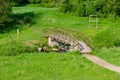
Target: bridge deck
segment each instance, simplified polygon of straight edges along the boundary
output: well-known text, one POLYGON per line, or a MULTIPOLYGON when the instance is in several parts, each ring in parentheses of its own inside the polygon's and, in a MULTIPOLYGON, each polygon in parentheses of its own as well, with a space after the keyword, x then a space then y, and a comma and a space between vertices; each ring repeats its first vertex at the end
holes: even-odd
POLYGON ((88 53, 92 51, 92 50, 85 42, 81 41, 79 41, 70 37, 64 36, 66 35, 57 34, 53 34, 48 36, 51 37, 54 41, 63 43, 73 45, 80 48, 79 49, 78 51, 80 51, 82 53, 88 53))

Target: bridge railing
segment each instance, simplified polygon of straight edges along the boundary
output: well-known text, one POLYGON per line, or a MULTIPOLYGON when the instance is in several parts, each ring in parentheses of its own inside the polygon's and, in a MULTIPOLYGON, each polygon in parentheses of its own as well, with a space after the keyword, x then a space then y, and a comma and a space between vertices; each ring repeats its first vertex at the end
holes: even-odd
POLYGON ((92 40, 83 33, 81 33, 82 35, 83 42, 84 40, 88 45, 89 46, 93 49, 94 49, 93 42, 92 40))
MULTIPOLYGON (((64 28, 60 28, 64 31, 67 32, 69 32, 71 36, 71 33, 73 37, 74 35, 74 39, 81 40, 87 43, 87 45, 91 47, 93 49, 94 49, 93 42, 93 40, 91 39, 82 32, 81 32, 74 30, 64 28)), ((58 29, 59 29, 59 28, 58 27, 58 29)))
MULTIPOLYGON (((87 43, 87 45, 91 47, 93 49, 94 49, 93 42, 91 39, 82 32, 80 32, 78 31, 65 28, 61 28, 55 27, 57 28, 47 28, 42 31, 46 30, 45 31, 45 34, 49 35, 52 34, 61 34, 61 35, 69 37, 74 40, 81 40, 87 43)), ((76 43, 80 43, 78 42, 76 41, 76 43)))

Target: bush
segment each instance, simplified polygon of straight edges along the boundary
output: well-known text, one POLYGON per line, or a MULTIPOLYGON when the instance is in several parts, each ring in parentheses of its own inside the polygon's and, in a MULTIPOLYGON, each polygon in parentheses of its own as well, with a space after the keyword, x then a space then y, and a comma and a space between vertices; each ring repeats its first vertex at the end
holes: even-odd
POLYGON ((84 4, 79 4, 76 10, 76 14, 79 16, 86 16, 86 5, 84 4))
POLYGON ((41 3, 42 0, 29 0, 29 4, 30 3, 34 4, 35 2, 35 4, 40 3, 41 3))
POLYGON ((72 5, 70 4, 70 0, 62 0, 61 4, 62 3, 60 10, 60 11, 64 13, 68 13, 72 11, 72 5))
POLYGON ((60 2, 59 0, 10 0, 8 0, 13 2, 11 3, 16 3, 17 6, 21 6, 22 5, 23 6, 27 4, 37 4, 44 7, 55 7, 59 6, 60 2))
POLYGON ((12 20, 11 16, 12 12, 12 10, 11 12, 12 8, 8 1, 6 0, 0 0, 0 32, 4 32, 3 31, 9 24, 12 20))
POLYGON ((118 47, 119 45, 120 47, 120 39, 116 39, 115 41, 114 39, 114 45, 118 47))

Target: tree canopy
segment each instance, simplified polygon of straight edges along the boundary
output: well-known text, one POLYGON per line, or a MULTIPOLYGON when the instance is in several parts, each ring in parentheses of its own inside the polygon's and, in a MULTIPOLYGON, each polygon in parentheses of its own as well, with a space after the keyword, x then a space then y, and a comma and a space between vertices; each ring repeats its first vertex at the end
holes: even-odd
POLYGON ((74 13, 75 15, 82 16, 87 16, 91 14, 96 14, 101 17, 105 17, 112 16, 117 17, 115 16, 120 16, 120 1, 118 0, 8 0, 14 2, 18 4, 39 4, 40 6, 47 7, 54 7, 58 6, 62 7, 60 9, 61 12, 66 13, 74 13))
POLYGON ((91 14, 96 14, 102 17, 107 17, 111 15, 115 17, 118 16, 120 16, 120 1, 118 0, 62 0, 61 11, 62 12, 66 12, 64 13, 69 12, 71 12, 77 14, 75 15, 83 16, 87 16, 91 14))
POLYGON ((60 1, 61 0, 10 0, 8 1, 14 2, 19 5, 20 4, 39 4, 40 6, 47 7, 55 7, 59 5, 60 1))
POLYGON ((8 1, 4 0, 0 0, 0 30, 5 28, 5 27, 8 23, 12 21, 12 18, 10 17, 12 13, 12 8, 9 3, 8 1))

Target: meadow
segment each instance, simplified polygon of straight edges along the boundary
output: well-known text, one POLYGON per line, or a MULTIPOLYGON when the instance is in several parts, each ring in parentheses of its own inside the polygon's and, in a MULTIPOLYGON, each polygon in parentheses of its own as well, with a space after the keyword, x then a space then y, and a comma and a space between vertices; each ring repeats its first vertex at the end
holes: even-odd
POLYGON ((14 25, 14 29, 9 32, 4 34, 0 34, 0 80, 27 80, 25 79, 32 80, 84 80, 119 80, 120 78, 120 74, 110 71, 99 66, 95 64, 94 64, 83 57, 82 56, 79 52, 72 52, 62 53, 64 54, 49 52, 51 53, 37 53, 37 48, 42 46, 42 44, 47 45, 47 39, 43 37, 43 30, 47 28, 54 28, 56 27, 61 28, 65 28, 83 32, 94 41, 95 50, 90 54, 92 54, 96 55, 108 61, 109 62, 114 64, 120 66, 120 47, 119 49, 120 43, 120 29, 119 27, 120 23, 120 19, 116 20, 112 18, 108 18, 104 19, 103 18, 99 18, 99 28, 97 29, 94 27, 89 27, 88 18, 89 17, 80 17, 70 14, 59 13, 59 8, 46 8, 34 6, 23 6, 21 7, 13 7, 13 12, 15 15, 15 20, 18 21, 18 24, 14 25), (17 31, 18 27, 20 30, 20 35, 17 35, 17 31), (23 21, 21 24, 21 20, 23 21))
POLYGON ((119 74, 108 70, 101 67, 97 65, 92 63, 85 58, 81 56, 78 52, 73 52, 69 53, 65 53, 61 54, 52 53, 46 54, 48 53, 27 53, 16 56, 2 57, 0 57, 0 64, 1 62, 0 69, 0 79, 3 80, 38 80, 119 80, 120 78, 119 74))
MULTIPOLYGON (((93 37, 98 33, 99 33, 107 28, 109 26, 103 26, 103 24, 107 24, 109 22, 104 23, 104 20, 103 23, 101 18, 100 21, 100 29, 93 28, 89 28, 88 18, 86 17, 78 17, 71 14, 64 14, 59 12, 59 9, 55 8, 45 8, 37 7, 26 6, 22 7, 13 7, 13 12, 16 16, 15 21, 19 22, 18 23, 18 24, 13 26, 16 28, 9 33, 3 34, 0 35, 0 46, 2 46, 0 54, 3 55, 12 55, 13 52, 13 55, 16 54, 16 50, 19 53, 24 52, 28 50, 27 47, 29 48, 32 47, 33 51, 35 51, 33 46, 30 46, 31 43, 33 43, 33 45, 38 45, 41 43, 47 44, 47 40, 42 37, 43 33, 43 29, 49 28, 53 28, 57 27, 60 28, 64 28, 76 30, 84 33, 91 38, 95 38, 93 37), (21 29, 20 30, 20 36, 16 35, 17 33, 17 28, 21 29), (21 20, 25 22, 23 23, 19 23, 21 20), (27 25, 28 23, 30 26, 29 28, 27 25), (12 53, 8 51, 12 50, 12 53), (13 43, 14 45, 15 46, 11 46, 13 43), (15 42, 17 44, 14 44, 15 42), (20 49, 22 50, 17 50, 20 49), (7 46, 9 47, 6 47, 7 46), (12 49, 9 49, 10 48, 12 49), (6 51, 8 52, 5 52, 6 51)), ((97 41, 96 43, 98 43, 97 41)))

